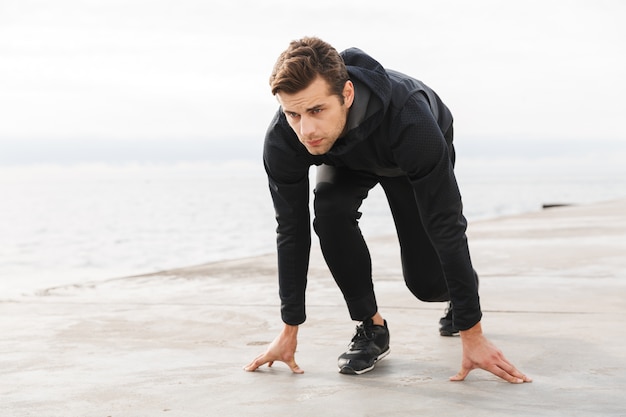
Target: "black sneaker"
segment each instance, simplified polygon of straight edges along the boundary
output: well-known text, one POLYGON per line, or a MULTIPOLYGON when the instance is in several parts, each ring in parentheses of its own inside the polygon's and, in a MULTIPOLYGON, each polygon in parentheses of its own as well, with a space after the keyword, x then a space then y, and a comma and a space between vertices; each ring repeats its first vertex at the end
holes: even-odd
POLYGON ((440 319, 439 322, 440 326, 439 331, 441 336, 454 336, 459 335, 459 330, 453 326, 453 309, 451 301, 446 311, 445 316, 440 319))
POLYGON ((339 356, 338 361, 339 372, 343 374, 352 374, 360 375, 373 369, 376 362, 388 355, 389 351, 389 343, 390 337, 386 320, 384 326, 374 325, 371 319, 369 319, 356 326, 356 332, 352 339, 347 351, 339 356))

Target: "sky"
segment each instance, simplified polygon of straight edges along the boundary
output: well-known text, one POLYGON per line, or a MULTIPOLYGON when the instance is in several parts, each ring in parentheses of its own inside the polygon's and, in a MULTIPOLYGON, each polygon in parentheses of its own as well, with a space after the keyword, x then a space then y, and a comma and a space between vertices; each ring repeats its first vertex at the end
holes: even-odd
POLYGON ((584 147, 599 142, 626 143, 626 125, 623 121, 626 92, 626 2, 615 0, 530 0, 511 2, 493 0, 385 1, 360 0, 301 2, 281 1, 125 0, 0 0, 0 165, 128 158, 161 160, 223 157, 234 151, 252 157, 258 150, 268 123, 278 106, 269 91, 268 78, 275 59, 291 40, 306 36, 319 36, 341 50, 352 46, 361 48, 387 67, 412 75, 434 88, 454 113, 456 142, 513 144, 510 152, 519 152, 519 142, 554 144, 556 148, 573 141, 584 147))

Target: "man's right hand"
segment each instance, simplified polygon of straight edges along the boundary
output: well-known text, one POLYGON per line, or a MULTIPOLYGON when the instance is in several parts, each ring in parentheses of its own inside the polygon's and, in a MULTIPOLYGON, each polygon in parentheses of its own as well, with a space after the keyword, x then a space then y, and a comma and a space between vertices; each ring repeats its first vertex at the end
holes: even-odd
POLYGON ((264 353, 256 357, 251 363, 244 367, 245 371, 253 372, 258 368, 267 363, 270 368, 275 361, 285 362, 294 373, 301 374, 305 372, 297 365, 295 358, 295 353, 297 345, 297 340, 298 326, 285 325, 282 331, 272 342, 264 353))

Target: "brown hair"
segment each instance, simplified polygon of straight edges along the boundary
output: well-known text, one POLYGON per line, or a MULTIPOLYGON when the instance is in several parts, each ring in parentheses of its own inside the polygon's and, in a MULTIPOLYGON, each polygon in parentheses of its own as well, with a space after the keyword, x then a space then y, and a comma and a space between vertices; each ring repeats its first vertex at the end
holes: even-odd
POLYGON ((331 93, 337 95, 343 104, 343 90, 346 82, 349 78, 347 70, 343 60, 335 48, 318 38, 314 37, 305 37, 299 40, 292 41, 289 46, 278 58, 272 72, 270 79, 271 92, 274 96, 280 91, 290 94, 296 93, 308 87, 313 80, 319 75, 329 84, 331 93))

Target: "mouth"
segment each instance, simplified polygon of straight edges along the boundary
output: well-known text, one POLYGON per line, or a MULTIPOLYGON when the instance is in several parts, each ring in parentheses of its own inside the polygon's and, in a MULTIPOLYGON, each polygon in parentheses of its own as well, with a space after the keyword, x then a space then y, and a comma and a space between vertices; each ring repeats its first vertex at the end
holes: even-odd
POLYGON ((306 145, 310 147, 316 147, 320 145, 323 141, 323 139, 317 139, 315 140, 311 140, 306 142, 306 145))

